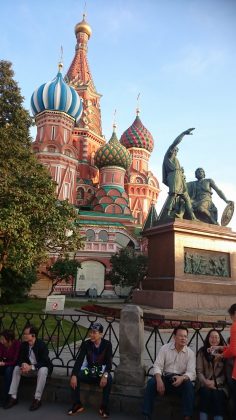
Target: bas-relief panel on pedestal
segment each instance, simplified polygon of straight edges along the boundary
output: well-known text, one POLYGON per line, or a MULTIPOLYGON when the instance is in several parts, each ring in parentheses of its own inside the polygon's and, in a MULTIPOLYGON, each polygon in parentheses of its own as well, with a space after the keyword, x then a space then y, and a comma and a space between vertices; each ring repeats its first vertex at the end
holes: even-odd
POLYGON ((218 277, 231 277, 230 268, 230 257, 228 253, 219 252, 213 251, 207 251, 199 249, 184 248, 184 273, 192 274, 197 275, 204 275, 218 277))

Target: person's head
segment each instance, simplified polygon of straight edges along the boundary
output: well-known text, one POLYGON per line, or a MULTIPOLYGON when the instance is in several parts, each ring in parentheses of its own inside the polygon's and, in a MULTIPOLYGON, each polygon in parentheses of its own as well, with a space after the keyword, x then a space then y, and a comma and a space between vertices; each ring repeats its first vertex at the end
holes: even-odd
POLYGON ((186 327, 182 326, 179 326, 175 328, 173 332, 175 344, 176 349, 179 350, 186 346, 187 344, 188 333, 188 329, 186 327))
POLYGON ((214 329, 211 329, 208 333, 204 341, 204 346, 206 349, 212 346, 216 346, 220 345, 220 346, 224 345, 224 340, 220 332, 214 329))
POLYGON ((236 303, 234 304, 232 304, 228 310, 228 312, 232 320, 232 321, 236 321, 236 303))
POLYGON ((206 336, 205 340, 204 341, 203 347, 202 347, 205 359, 209 362, 211 362, 213 356, 208 351, 208 349, 212 346, 221 346, 225 345, 224 340, 220 332, 214 329, 210 329, 206 336))
POLYGON ((99 344, 103 335, 103 328, 102 324, 98 322, 95 322, 91 324, 89 328, 89 336, 91 341, 95 344, 99 344))
POLYGON ((195 176, 198 180, 200 179, 204 179, 205 177, 205 172, 203 168, 197 168, 195 172, 195 176))
POLYGON ((6 347, 12 346, 11 345, 14 340, 15 340, 15 336, 14 331, 6 329, 0 333, 0 342, 6 347))
POLYGON ((27 325, 24 330, 23 335, 23 340, 27 342, 30 346, 34 345, 35 342, 37 338, 38 333, 38 329, 35 326, 31 325, 27 325))
POLYGON ((173 157, 176 156, 179 150, 177 146, 175 147, 169 151, 169 157, 173 157))

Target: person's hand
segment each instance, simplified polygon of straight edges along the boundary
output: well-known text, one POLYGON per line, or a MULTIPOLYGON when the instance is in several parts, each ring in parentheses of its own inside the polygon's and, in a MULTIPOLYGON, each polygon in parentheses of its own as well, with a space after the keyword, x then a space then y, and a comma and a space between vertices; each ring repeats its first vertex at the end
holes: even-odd
POLYGON ((76 375, 72 375, 70 381, 70 385, 72 389, 75 389, 77 386, 77 379, 76 375))
POLYGON ((224 346, 212 346, 208 348, 207 351, 208 352, 213 355, 215 356, 224 351, 224 346))
POLYGON ((174 387, 178 387, 179 386, 184 382, 185 378, 186 377, 182 376, 176 375, 178 376, 173 376, 172 380, 173 380, 172 384, 174 387))
POLYGON ((99 386, 102 388, 104 388, 107 384, 107 378, 103 376, 102 375, 99 386))
POLYGON ((158 377, 156 380, 156 387, 157 391, 159 394, 159 395, 163 396, 165 392, 165 386, 163 382, 161 377, 158 377))
POLYGON ((194 128, 190 128, 185 131, 184 132, 185 135, 192 135, 192 131, 196 129, 194 128))
POLYGON ((21 373, 28 373, 31 369, 32 368, 31 365, 30 365, 26 363, 22 363, 21 366, 21 373))
POLYGON ((5 366, 5 362, 3 361, 1 361, 0 364, 0 366, 5 366))
POLYGON ((214 380, 206 379, 205 382, 205 386, 210 389, 216 389, 215 385, 214 380))

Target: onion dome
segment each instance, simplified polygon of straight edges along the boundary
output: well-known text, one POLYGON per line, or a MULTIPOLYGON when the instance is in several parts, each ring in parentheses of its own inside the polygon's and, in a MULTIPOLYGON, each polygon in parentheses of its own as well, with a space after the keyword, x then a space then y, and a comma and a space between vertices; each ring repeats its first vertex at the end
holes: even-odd
POLYGON ((121 167, 127 170, 131 164, 132 158, 129 152, 125 147, 121 145, 114 130, 111 138, 108 143, 98 149, 95 155, 95 164, 99 169, 106 166, 116 166, 121 167))
POLYGON ((85 14, 83 15, 83 19, 80 23, 76 24, 75 29, 75 34, 77 35, 78 32, 82 32, 87 34, 89 39, 92 33, 92 30, 90 26, 85 20, 85 14))
POLYGON ((140 119, 138 115, 137 115, 133 123, 122 135, 120 141, 120 143, 128 149, 133 147, 146 149, 147 151, 152 152, 154 145, 154 141, 152 136, 150 132, 145 128, 140 119))
POLYGON ((61 73, 62 65, 60 62, 59 66, 59 70, 57 76, 53 80, 42 85, 37 89, 36 89, 31 98, 31 106, 33 114, 36 115, 46 110, 66 112, 65 113, 72 117, 78 122, 81 116, 83 108, 82 107, 82 102, 79 95, 73 87, 66 84, 61 73))

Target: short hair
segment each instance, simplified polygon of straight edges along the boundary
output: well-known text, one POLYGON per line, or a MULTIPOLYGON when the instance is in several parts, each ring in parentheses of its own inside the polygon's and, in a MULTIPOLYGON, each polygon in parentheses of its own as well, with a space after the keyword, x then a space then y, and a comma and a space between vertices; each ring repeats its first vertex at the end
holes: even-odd
POLYGON ((180 326, 175 327, 173 331, 173 335, 176 335, 178 331, 179 330, 183 330, 187 332, 188 335, 188 328, 184 326, 178 325, 180 326))
POLYGON ((6 340, 7 342, 12 341, 14 341, 15 337, 15 334, 13 330, 10 330, 7 329, 3 330, 0 334, 0 336, 3 336, 6 340))
POLYGON ((89 330, 97 331, 101 333, 103 332, 103 327, 101 323, 97 322, 93 323, 92 323, 89 328, 89 330))
POLYGON ((200 167, 196 169, 195 172, 195 177, 196 177, 198 172, 201 170, 204 172, 204 178, 205 176, 205 170, 202 168, 200 167))
POLYGON ((27 329, 29 329, 29 334, 34 335, 36 338, 38 335, 38 330, 34 325, 28 324, 30 325, 26 325, 24 329, 24 331, 27 329))
POLYGON ((229 315, 234 315, 236 311, 236 303, 234 304, 232 304, 228 310, 229 315))

